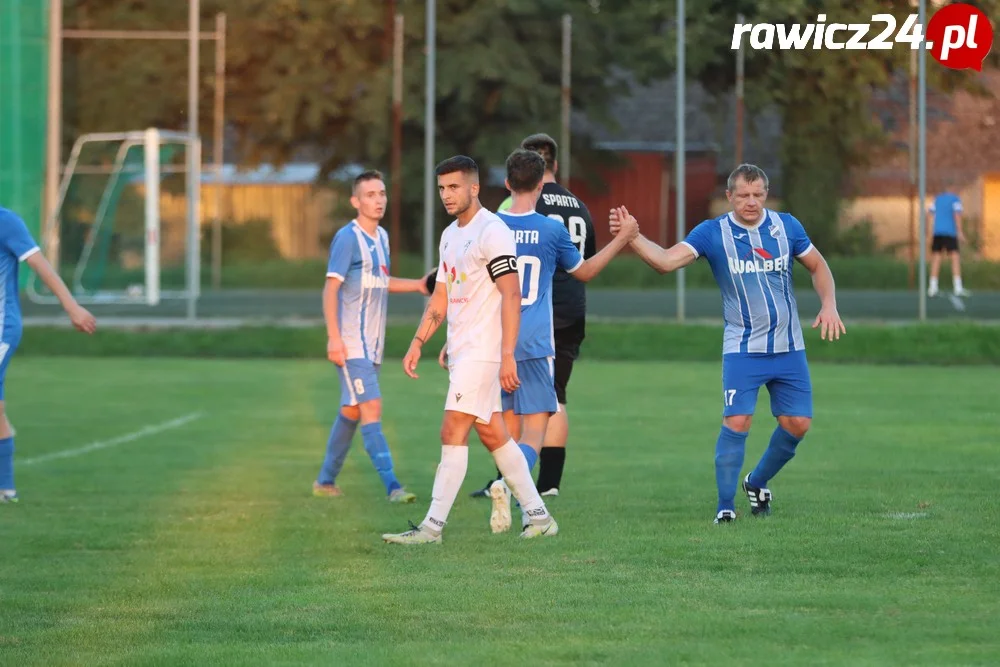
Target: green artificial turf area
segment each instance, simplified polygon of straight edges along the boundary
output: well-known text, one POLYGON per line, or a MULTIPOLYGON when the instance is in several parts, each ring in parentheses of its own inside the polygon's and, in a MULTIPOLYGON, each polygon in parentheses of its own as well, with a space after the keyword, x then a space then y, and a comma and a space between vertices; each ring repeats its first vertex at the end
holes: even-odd
MULTIPOLYGON (((16 430, 19 505, 0 505, 0 664, 21 665, 297 664, 337 665, 606 664, 928 665, 993 663, 1000 655, 998 581, 1000 575, 996 369, 813 364, 816 422, 790 465, 772 482, 774 515, 752 519, 744 497, 736 498, 741 517, 732 525, 716 526, 713 459, 722 401, 719 362, 579 362, 570 389, 571 438, 561 495, 548 503, 560 526, 559 536, 528 541, 488 531, 489 502, 467 497, 493 474, 492 460, 473 436, 468 475, 440 545, 405 547, 382 544, 379 533, 400 531, 424 517, 440 452, 438 437, 446 374, 425 358, 418 382, 404 377, 396 360, 387 361, 382 374, 385 429, 401 480, 420 497, 414 506, 390 505, 357 437, 341 478, 342 499, 318 499, 310 494, 338 402, 339 384, 331 365, 322 361, 70 358, 18 358, 7 373, 6 406, 16 430)), ((754 466, 774 427, 763 391, 743 471, 754 466)))

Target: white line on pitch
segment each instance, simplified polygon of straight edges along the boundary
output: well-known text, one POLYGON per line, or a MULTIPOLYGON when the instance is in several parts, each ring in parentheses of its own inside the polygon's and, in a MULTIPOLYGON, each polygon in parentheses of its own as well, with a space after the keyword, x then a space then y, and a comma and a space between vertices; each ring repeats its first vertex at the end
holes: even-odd
POLYGON ((95 442, 79 447, 43 455, 18 461, 16 465, 23 466, 37 464, 53 460, 73 457, 135 441, 141 438, 179 427, 202 417, 204 413, 194 412, 172 420, 148 426, 133 432, 108 440, 95 442))

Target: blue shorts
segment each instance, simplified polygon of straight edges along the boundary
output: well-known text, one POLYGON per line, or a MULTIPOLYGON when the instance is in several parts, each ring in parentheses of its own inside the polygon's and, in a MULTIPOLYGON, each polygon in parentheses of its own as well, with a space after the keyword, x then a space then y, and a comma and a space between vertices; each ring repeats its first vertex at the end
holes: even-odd
POLYGON ((723 355, 723 380, 724 416, 754 415, 759 388, 766 385, 770 397, 772 416, 791 416, 812 417, 812 393, 810 375, 804 350, 784 353, 744 355, 732 353, 723 355))
POLYGON ((501 391, 502 407, 504 411, 513 410, 516 415, 527 415, 541 413, 554 413, 559 409, 554 382, 553 364, 551 358, 546 357, 517 361, 517 370, 520 387, 513 393, 501 391))
POLYGON ((341 406, 355 406, 381 397, 378 379, 380 365, 364 358, 347 359, 345 367, 338 367, 341 383, 341 406))
POLYGON ((5 400, 5 380, 7 369, 17 347, 19 341, 12 342, 2 341, 0 344, 0 401, 5 400))

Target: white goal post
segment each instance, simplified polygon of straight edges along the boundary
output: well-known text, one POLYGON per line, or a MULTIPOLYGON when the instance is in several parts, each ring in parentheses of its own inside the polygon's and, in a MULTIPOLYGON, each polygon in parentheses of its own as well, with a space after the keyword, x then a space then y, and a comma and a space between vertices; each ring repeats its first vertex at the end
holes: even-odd
MULTIPOLYGON (((75 265, 69 287, 80 303, 142 304, 154 306, 167 299, 187 300, 191 313, 200 293, 200 222, 201 142, 186 133, 149 128, 143 131, 86 134, 78 138, 64 168, 54 211, 44 224, 41 242, 42 250, 54 265, 58 267, 61 242, 60 223, 72 179, 83 174, 108 176, 92 219, 80 256, 75 265), (89 289, 84 285, 84 276, 101 235, 114 221, 114 211, 110 210, 117 189, 126 184, 137 170, 125 164, 130 150, 139 147, 143 149, 142 180, 144 186, 143 217, 143 254, 144 284, 109 290, 89 289), (161 290, 161 180, 164 174, 184 174, 186 205, 184 243, 184 288, 177 290, 161 290), (118 145, 111 166, 81 164, 81 155, 85 147, 94 144, 118 145), (187 152, 185 166, 161 164, 161 147, 172 144, 181 146, 187 152)), ((36 303, 57 303, 57 299, 40 285, 36 275, 27 284, 27 296, 36 303)))

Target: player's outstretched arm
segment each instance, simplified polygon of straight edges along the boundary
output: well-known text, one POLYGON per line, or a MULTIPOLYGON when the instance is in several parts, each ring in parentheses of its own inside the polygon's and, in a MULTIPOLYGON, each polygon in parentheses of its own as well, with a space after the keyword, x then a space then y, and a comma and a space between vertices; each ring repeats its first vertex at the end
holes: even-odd
POLYGON ((688 246, 682 243, 676 244, 668 249, 664 249, 654 242, 640 235, 631 245, 633 249, 647 265, 662 274, 672 272, 692 264, 697 258, 688 246))
POLYGON ((411 279, 395 277, 390 276, 389 280, 388 291, 391 293, 420 293, 426 296, 430 294, 427 287, 427 276, 419 279, 411 279))
POLYGON ((92 335, 96 329, 96 320, 90 312, 78 304, 63 281, 40 251, 36 252, 28 257, 25 261, 36 273, 42 281, 57 298, 76 329, 92 335))
MULTIPOLYGON (((671 272, 684 267, 694 262, 698 257, 689 245, 682 243, 676 244, 668 249, 663 248, 654 242, 646 238, 640 233, 631 242, 632 249, 645 263, 661 274, 671 272)), ((612 235, 618 236, 626 217, 632 217, 624 207, 611 210, 609 220, 612 235)))
POLYGON ((820 327, 821 339, 830 340, 839 339, 841 333, 846 334, 846 329, 838 313, 835 292, 835 284, 833 276, 828 264, 820 252, 814 247, 804 255, 798 258, 801 264, 810 271, 814 288, 821 301, 821 309, 812 326, 814 328, 820 327))
POLYGON ((618 211, 619 219, 618 230, 611 241, 599 252, 583 262, 577 269, 571 272, 574 277, 583 282, 588 282, 597 276, 619 252, 631 243, 639 235, 639 228, 636 220, 632 215, 623 214, 622 209, 618 211))
POLYGON ((424 343, 432 337, 444 320, 447 312, 447 292, 444 282, 437 282, 408 351, 405 356, 403 362, 404 371, 410 378, 417 378, 416 369, 424 343))

